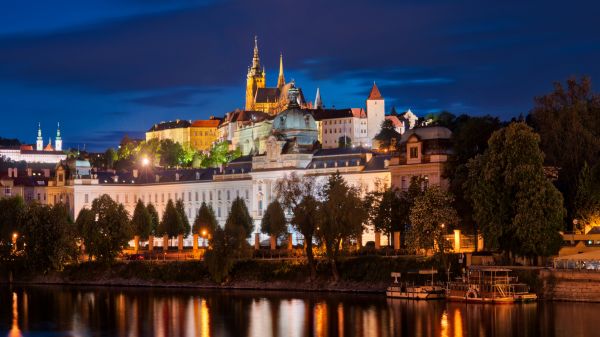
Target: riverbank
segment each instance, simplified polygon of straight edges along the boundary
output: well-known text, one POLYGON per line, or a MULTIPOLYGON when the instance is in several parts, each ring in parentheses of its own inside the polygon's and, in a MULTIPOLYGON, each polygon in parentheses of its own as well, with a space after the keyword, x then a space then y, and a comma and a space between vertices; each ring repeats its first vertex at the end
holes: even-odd
POLYGON ((390 272, 403 272, 425 268, 439 268, 439 261, 433 258, 367 256, 343 259, 338 266, 340 277, 339 282, 334 282, 331 277, 330 265, 324 261, 317 262, 317 278, 311 282, 307 265, 303 260, 245 260, 236 262, 227 280, 222 283, 214 283, 205 264, 200 261, 188 261, 154 262, 140 261, 118 262, 111 264, 88 262, 66 267, 63 271, 46 273, 42 275, 23 272, 14 274, 13 282, 24 284, 53 284, 119 286, 164 287, 186 287, 190 288, 280 290, 354 292, 359 293, 383 293, 390 282, 390 272))
POLYGON ((542 283, 543 297, 551 300, 585 302, 600 302, 600 275, 597 271, 577 270, 555 270, 548 269, 540 271, 540 279, 542 283))

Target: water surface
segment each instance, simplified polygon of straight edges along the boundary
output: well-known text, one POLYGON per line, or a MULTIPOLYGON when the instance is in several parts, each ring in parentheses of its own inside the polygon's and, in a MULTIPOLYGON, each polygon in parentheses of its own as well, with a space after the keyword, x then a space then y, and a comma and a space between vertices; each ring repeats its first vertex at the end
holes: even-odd
POLYGON ((544 302, 514 305, 492 305, 400 300, 388 300, 384 296, 368 295, 279 292, 182 290, 142 288, 33 286, 0 287, 0 332, 13 336, 199 336, 271 337, 280 336, 367 336, 377 337, 398 336, 496 336, 600 336, 598 321, 600 314, 600 304, 556 302, 544 302))

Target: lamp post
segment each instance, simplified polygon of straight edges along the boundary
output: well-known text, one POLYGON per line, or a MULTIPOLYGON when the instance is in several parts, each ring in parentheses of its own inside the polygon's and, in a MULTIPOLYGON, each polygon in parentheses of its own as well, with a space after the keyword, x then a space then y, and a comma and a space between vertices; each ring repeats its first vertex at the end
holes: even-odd
POLYGON ((203 238, 203 247, 206 247, 206 239, 207 233, 206 229, 203 229, 201 232, 201 234, 203 238))
POLYGON ((18 234, 19 233, 15 232, 12 235, 12 242, 13 248, 12 246, 13 252, 16 252, 17 248, 17 244, 18 234))

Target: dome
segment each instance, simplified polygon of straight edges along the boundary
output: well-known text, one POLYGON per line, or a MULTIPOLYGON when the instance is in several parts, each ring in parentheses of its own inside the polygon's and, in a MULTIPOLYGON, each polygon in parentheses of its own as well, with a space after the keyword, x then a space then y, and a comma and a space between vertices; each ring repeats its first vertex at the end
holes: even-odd
POLYGON ((277 115, 273 122, 273 133, 278 136, 286 140, 295 139, 298 145, 313 145, 318 139, 318 132, 316 123, 311 113, 296 107, 288 109, 277 115))

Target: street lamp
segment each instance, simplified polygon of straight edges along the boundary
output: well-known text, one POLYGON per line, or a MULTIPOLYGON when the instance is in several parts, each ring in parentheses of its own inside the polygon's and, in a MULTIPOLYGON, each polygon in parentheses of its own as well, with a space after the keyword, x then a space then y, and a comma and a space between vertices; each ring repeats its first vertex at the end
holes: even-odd
POLYGON ((201 233, 201 234, 203 238, 203 246, 206 247, 206 237, 207 233, 206 229, 203 229, 201 233))
POLYGON ((18 233, 16 232, 15 231, 12 235, 13 252, 17 250, 17 243, 18 233))
POLYGON ((148 158, 147 157, 143 157, 142 161, 142 165, 144 169, 145 180, 147 181, 147 166, 148 166, 150 162, 148 158))

